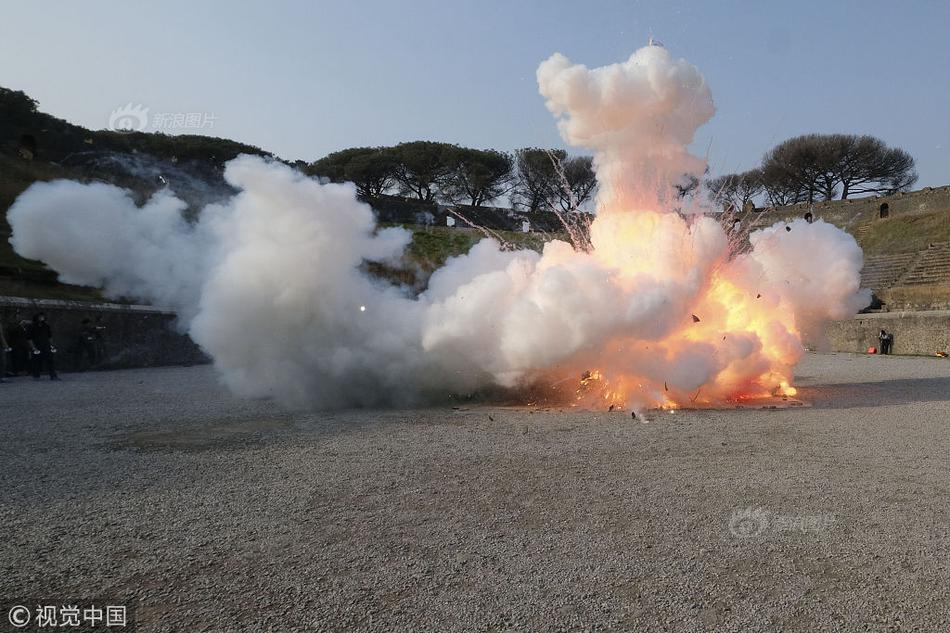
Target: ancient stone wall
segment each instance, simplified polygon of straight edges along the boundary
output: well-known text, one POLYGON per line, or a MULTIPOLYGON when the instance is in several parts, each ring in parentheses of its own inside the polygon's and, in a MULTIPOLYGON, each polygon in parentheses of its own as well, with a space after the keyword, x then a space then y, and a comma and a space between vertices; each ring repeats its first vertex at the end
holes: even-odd
POLYGON ((890 196, 855 198, 844 200, 823 201, 784 206, 764 210, 763 213, 780 218, 792 218, 801 217, 810 211, 818 218, 822 218, 837 225, 846 227, 850 225, 869 221, 880 217, 882 205, 886 204, 888 217, 900 216, 943 211, 950 212, 950 185, 934 188, 926 188, 916 191, 895 194, 890 196))
MULTIPOLYGON (((869 347, 879 347, 878 337, 880 330, 884 329, 894 334, 893 354, 903 354, 932 356, 939 352, 950 352, 950 311, 928 311, 924 312, 897 312, 862 314, 850 320, 833 323, 826 332, 831 351, 865 353, 869 347)), ((821 350, 821 342, 810 343, 821 350)))

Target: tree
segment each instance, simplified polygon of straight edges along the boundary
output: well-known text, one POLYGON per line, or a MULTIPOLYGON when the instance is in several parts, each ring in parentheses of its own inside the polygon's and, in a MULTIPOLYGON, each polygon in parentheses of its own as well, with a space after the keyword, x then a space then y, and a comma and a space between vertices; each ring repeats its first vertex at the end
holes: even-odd
POLYGON ((725 175, 706 181, 705 185, 712 199, 718 203, 725 209, 742 210, 763 191, 763 181, 761 169, 754 169, 742 173, 725 175))
POLYGON ((564 159, 560 162, 560 171, 563 180, 557 189, 559 205, 563 211, 575 211, 592 196, 597 186, 596 175, 593 168, 592 157, 588 156, 578 156, 564 159))
POLYGON ((479 150, 464 148, 456 148, 451 158, 454 166, 443 186, 443 194, 455 203, 466 199, 472 207, 479 207, 507 193, 511 189, 514 160, 510 154, 493 150, 479 150))
MULTIPOLYGON (((818 135, 805 135, 786 140, 767 152, 762 162, 762 172, 774 190, 792 198, 796 202, 806 201, 813 202, 823 188, 823 176, 829 172, 833 173, 836 156, 818 135)), ((828 192, 824 186, 826 200, 834 196, 834 190, 828 192)))
POLYGON ((547 208, 558 196, 557 192, 560 182, 556 166, 564 162, 567 155, 564 150, 548 150, 537 148, 524 148, 516 151, 516 163, 518 179, 513 198, 513 203, 530 211, 535 212, 547 208))
POLYGON ((882 193, 886 195, 909 189, 916 181, 918 176, 915 170, 915 160, 905 151, 898 148, 890 148, 881 140, 870 136, 850 137, 849 151, 843 157, 839 172, 839 180, 842 186, 841 198, 846 199, 849 195, 863 193, 882 193))
POLYGON ((762 187, 771 206, 782 206, 799 202, 802 194, 799 183, 780 165, 765 165, 759 169, 762 180, 762 187))
POLYGON ((512 199, 513 204, 533 212, 550 208, 556 204, 562 211, 574 211, 592 196, 597 184, 590 156, 568 157, 564 150, 550 150, 538 148, 523 148, 516 151, 515 158, 517 173, 517 181, 512 199))
POLYGON ((362 147, 360 148, 351 148, 332 153, 316 161, 309 166, 307 173, 326 178, 333 182, 349 181, 354 183, 360 196, 366 198, 374 198, 380 196, 393 186, 396 169, 396 162, 390 149, 375 147, 362 147))
POLYGON ((400 144, 393 148, 393 154, 396 166, 394 174, 394 178, 399 187, 400 195, 408 195, 426 201, 432 201, 449 179, 455 166, 453 160, 458 148, 450 144, 426 141, 415 141, 400 144))
POLYGON ((882 140, 869 136, 834 134, 828 135, 810 134, 788 139, 770 150, 763 159, 762 168, 763 184, 773 204, 793 202, 812 201, 818 198, 832 200, 840 189, 841 200, 859 193, 881 193, 888 194, 907 189, 917 180, 913 158, 906 152, 898 148, 889 148, 882 140))
POLYGON ((37 112, 38 102, 21 91, 16 91, 6 88, 0 87, 0 111, 7 120, 21 125, 29 123, 32 123, 37 112))

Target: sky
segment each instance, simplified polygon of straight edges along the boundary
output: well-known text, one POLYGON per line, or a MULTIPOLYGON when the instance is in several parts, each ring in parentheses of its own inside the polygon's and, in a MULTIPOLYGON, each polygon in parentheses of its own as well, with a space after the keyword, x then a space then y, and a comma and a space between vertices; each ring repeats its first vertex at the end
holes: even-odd
POLYGON ((57 2, 0 0, 0 86, 23 91, 39 101, 41 110, 89 128, 106 128, 113 111, 129 103, 149 108, 150 124, 174 133, 201 133, 248 142, 287 159, 311 161, 341 148, 424 139, 506 150, 528 146, 565 147, 537 89, 534 70, 555 51, 590 67, 622 61, 653 37, 700 69, 712 89, 718 113, 698 134, 692 151, 708 158, 712 175, 753 168, 771 146, 799 133, 870 133, 916 157, 920 187, 950 184, 950 2, 800 1, 792 2, 562 1, 350 0, 272 0, 267 2, 177 1, 142 3, 110 1, 57 2))

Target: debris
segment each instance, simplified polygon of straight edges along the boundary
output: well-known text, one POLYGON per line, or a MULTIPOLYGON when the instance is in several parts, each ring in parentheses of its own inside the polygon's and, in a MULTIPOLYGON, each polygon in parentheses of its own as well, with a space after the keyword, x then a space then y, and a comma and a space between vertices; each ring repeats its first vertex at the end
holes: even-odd
POLYGON ((947 352, 941 351, 940 352, 936 352, 935 356, 942 358, 947 358, 948 356, 947 352))
POLYGON ((700 322, 700 318, 698 317, 694 314, 692 314, 692 319, 694 323, 696 323, 700 322))
POLYGON ((870 354, 877 354, 877 348, 872 346, 867 349, 867 353, 870 354))
POLYGON ((614 404, 611 404, 608 409, 609 412, 612 412, 614 410, 615 406, 614 404))
POLYGON ((792 230, 790 226, 786 225, 788 226, 785 227, 787 232, 790 232, 792 230))
POLYGON ((757 299, 761 298, 762 295, 759 293, 757 293, 756 298, 757 299))
POLYGON ((664 390, 668 392, 669 391, 668 386, 666 382, 664 382, 664 390))
POLYGON ((632 410, 631 415, 632 419, 637 419, 636 413, 633 411, 632 410))
POLYGON ((488 417, 490 421, 494 421, 494 420, 493 416, 489 415, 488 417))

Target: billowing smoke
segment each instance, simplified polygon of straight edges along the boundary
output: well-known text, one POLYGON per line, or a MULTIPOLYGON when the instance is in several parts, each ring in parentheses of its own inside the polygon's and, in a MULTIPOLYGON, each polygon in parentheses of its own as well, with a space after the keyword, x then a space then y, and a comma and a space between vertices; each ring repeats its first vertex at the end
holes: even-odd
POLYGON ((186 330, 210 354, 227 385, 243 396, 274 396, 291 405, 321 407, 410 403, 495 386, 514 388, 541 385, 568 398, 646 407, 720 404, 737 398, 791 392, 792 368, 802 355, 802 334, 867 305, 870 294, 858 288, 863 255, 852 237, 825 222, 781 224, 750 235, 751 251, 737 256, 716 219, 700 215, 686 217, 669 211, 669 186, 684 173, 702 173, 703 163, 685 151, 697 127, 713 114, 712 100, 700 74, 684 61, 673 61, 665 49, 648 46, 621 64, 591 71, 556 55, 541 65, 538 81, 567 141, 593 149, 602 191, 587 253, 561 241, 548 242, 542 253, 506 250, 488 238, 435 272, 418 297, 364 273, 364 262, 396 262, 411 238, 403 228, 377 229, 371 208, 357 199, 352 185, 321 184, 279 163, 256 157, 240 157, 226 165, 225 180, 240 193, 223 203, 207 206, 193 224, 182 219, 183 204, 167 191, 157 193, 141 208, 120 188, 63 181, 33 185, 11 208, 12 243, 19 254, 47 262, 65 281, 103 287, 109 295, 131 296, 176 309, 186 330))
POLYGON ((706 163, 686 152, 696 130, 713 116, 715 109, 710 91, 699 71, 685 60, 675 60, 663 46, 652 45, 640 49, 624 62, 590 70, 582 65, 574 65, 563 55, 555 54, 539 66, 537 73, 539 87, 550 111, 556 116, 562 137, 569 144, 587 147, 595 152, 595 165, 599 182, 598 211, 645 209, 659 211, 669 210, 674 185, 687 175, 702 176, 706 163))

